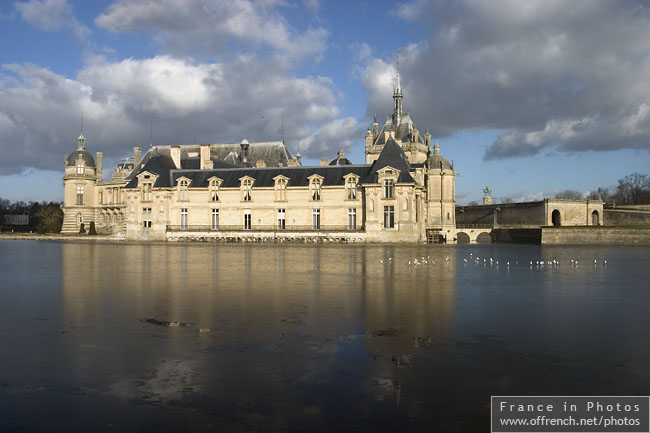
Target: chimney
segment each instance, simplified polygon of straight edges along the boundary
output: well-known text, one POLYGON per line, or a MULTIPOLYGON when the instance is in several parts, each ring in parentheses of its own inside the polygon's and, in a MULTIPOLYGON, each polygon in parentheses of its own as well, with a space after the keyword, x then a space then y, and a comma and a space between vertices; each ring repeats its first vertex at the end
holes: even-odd
POLYGON ((297 153, 295 158, 296 158, 297 165, 301 166, 302 164, 301 162, 302 156, 299 152, 297 153))
POLYGON ((181 151, 180 146, 171 146, 170 151, 170 155, 177 169, 181 169, 181 151))
POLYGON ((141 148, 139 147, 135 147, 133 148, 134 158, 134 168, 136 164, 137 165, 140 160, 141 156, 141 148))
POLYGON ((327 166, 328 164, 328 159, 326 158, 321 158, 320 163, 321 166, 327 166))
POLYGON ((256 167, 260 168, 262 167, 266 167, 266 162, 263 160, 257 160, 256 163, 256 167))
POLYGON ((247 162, 249 144, 248 140, 244 138, 240 144, 241 152, 240 156, 243 163, 247 162))
POLYGON ((101 152, 96 152, 96 172, 97 180, 101 181, 102 179, 102 167, 103 153, 101 152))
POLYGON ((294 167, 298 165, 296 159, 294 158, 287 160, 287 166, 290 167, 294 167))
POLYGON ((208 168, 207 166, 209 160, 211 163, 210 154, 210 145, 208 144, 201 144, 200 147, 200 169, 203 170, 208 168))

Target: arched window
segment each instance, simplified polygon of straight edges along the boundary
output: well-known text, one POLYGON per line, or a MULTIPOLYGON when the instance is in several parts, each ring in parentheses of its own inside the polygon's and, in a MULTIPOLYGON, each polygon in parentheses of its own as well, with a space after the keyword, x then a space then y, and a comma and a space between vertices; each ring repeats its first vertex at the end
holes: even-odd
POLYGON ((242 200, 245 201, 252 201, 252 191, 253 179, 247 178, 249 179, 244 179, 243 178, 241 187, 242 189, 242 200))
POLYGON ((276 177, 275 180, 275 197, 276 201, 286 201, 286 191, 288 180, 287 178, 283 177, 276 177))
POLYGON ((353 177, 349 177, 346 182, 346 186, 347 198, 349 200, 356 200, 357 198, 357 179, 353 177))
POLYGON ((215 179, 211 179, 209 185, 209 191, 210 201, 214 202, 219 201, 219 190, 220 182, 215 179))
POLYGON ((555 209, 552 213, 552 225, 557 227, 561 226, 561 216, 559 210, 555 209))
POLYGON ((310 186, 311 196, 312 200, 316 201, 320 201, 321 199, 321 195, 322 179, 318 177, 315 177, 311 179, 310 186))
POLYGON ((83 218, 81 214, 82 213, 77 213, 76 218, 76 223, 77 227, 80 227, 83 222, 83 218))
POLYGON ((188 180, 184 179, 182 179, 179 183, 179 200, 182 201, 187 201, 189 197, 188 196, 188 190, 189 184, 188 180))

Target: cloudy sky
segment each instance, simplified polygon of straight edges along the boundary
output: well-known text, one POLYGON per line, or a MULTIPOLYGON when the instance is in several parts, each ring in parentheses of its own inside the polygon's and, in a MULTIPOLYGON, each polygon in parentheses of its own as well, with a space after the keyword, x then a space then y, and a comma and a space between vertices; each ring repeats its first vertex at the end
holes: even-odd
POLYGON ((353 162, 363 163, 363 137, 375 114, 381 122, 392 109, 395 68, 398 57, 405 103, 421 132, 428 129, 461 174, 457 181, 457 201, 461 204, 480 199, 484 186, 489 186, 495 197, 512 197, 518 200, 538 199, 568 188, 583 192, 616 184, 616 180, 633 172, 648 173, 650 142, 650 5, 641 1, 499 0, 410 1, 228 0, 32 0, 0 2, 0 196, 14 200, 62 200, 62 174, 64 155, 75 150, 82 116, 88 151, 104 153, 106 174, 120 158, 131 155, 133 146, 148 147, 153 124, 153 144, 279 140, 283 132, 291 153, 301 152, 305 163, 316 163, 320 157, 333 158, 340 147, 353 162))

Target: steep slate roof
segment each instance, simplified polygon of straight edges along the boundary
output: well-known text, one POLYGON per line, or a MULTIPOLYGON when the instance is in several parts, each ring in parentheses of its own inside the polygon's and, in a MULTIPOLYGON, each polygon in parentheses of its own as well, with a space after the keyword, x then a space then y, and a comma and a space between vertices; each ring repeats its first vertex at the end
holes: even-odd
POLYGON ((172 185, 176 185, 177 178, 184 177, 191 179, 190 187, 207 187, 209 178, 215 176, 223 180, 222 187, 240 187, 240 178, 247 176, 255 179, 252 187, 273 187, 275 183, 274 178, 280 174, 290 179, 287 186, 309 186, 309 177, 315 174, 323 177, 323 186, 338 185, 344 185, 344 176, 351 173, 363 178, 368 172, 370 165, 347 165, 345 166, 315 166, 307 167, 303 166, 287 167, 234 168, 230 169, 196 170, 172 170, 171 175, 172 185))
POLYGON ((410 166, 407 157, 401 148, 391 136, 384 146, 377 160, 372 164, 371 169, 367 176, 363 181, 363 183, 378 183, 378 178, 377 171, 385 167, 389 166, 400 171, 399 177, 397 181, 399 183, 404 183, 415 182, 409 173, 410 166))
POLYGON ((349 174, 355 174, 361 179, 361 183, 378 183, 377 171, 385 167, 389 166, 400 171, 398 183, 410 183, 415 182, 409 173, 411 167, 406 156, 401 148, 394 139, 390 138, 383 148, 377 160, 371 165, 353 165, 303 166, 281 167, 236 167, 224 161, 213 159, 214 169, 199 170, 199 159, 195 157, 182 159, 182 169, 177 169, 169 153, 169 148, 155 148, 149 151, 129 176, 129 181, 125 188, 137 188, 137 180, 135 176, 145 170, 158 175, 154 188, 175 186, 178 178, 185 177, 192 180, 189 187, 208 187, 208 178, 217 177, 223 180, 222 187, 240 187, 240 178, 248 176, 254 179, 253 187, 273 187, 275 183, 274 178, 279 175, 289 178, 288 186, 309 186, 309 177, 315 174, 323 177, 323 186, 344 185, 343 177, 349 174))
POLYGON ((171 157, 166 155, 156 155, 154 156, 149 156, 145 162, 143 158, 143 162, 142 168, 133 171, 130 176, 130 180, 124 188, 137 188, 137 180, 136 175, 144 171, 147 171, 158 175, 153 188, 168 187, 172 186, 170 182, 170 171, 176 168, 176 167, 171 157))
MULTIPOLYGON (((272 142, 259 142, 249 143, 247 154, 247 160, 253 165, 259 160, 266 161, 268 166, 277 166, 282 163, 285 167, 288 163, 288 160, 292 158, 284 144, 280 141, 274 141, 272 142)), ((211 155, 216 158, 221 160, 225 160, 231 152, 237 155, 241 152, 241 148, 240 143, 215 144, 211 148, 211 155)))
MULTIPOLYGON (((381 145, 385 143, 384 132, 388 132, 395 131, 395 138, 403 141, 404 142, 413 142, 413 130, 417 128, 411 118, 409 113, 403 113, 399 124, 396 129, 392 115, 388 115, 385 123, 378 135, 377 140, 372 144, 381 145)), ((424 144, 423 137, 418 134, 418 143, 424 144)))

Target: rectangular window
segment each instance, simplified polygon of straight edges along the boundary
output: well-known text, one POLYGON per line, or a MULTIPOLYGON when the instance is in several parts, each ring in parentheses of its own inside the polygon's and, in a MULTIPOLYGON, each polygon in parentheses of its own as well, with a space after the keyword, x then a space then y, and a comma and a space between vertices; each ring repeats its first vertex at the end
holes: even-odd
POLYGON ((83 175, 84 173, 84 165, 82 164, 77 164, 77 175, 83 175))
POLYGON ((185 230, 186 229, 188 228, 188 212, 187 208, 182 208, 180 212, 180 221, 181 229, 185 230))
POLYGON ((84 195, 84 186, 80 185, 78 185, 76 189, 77 191, 76 200, 76 204, 79 205, 83 205, 84 203, 83 197, 84 195))
POLYGON ((251 210, 244 210, 244 229, 247 230, 251 230, 252 226, 251 210))
POLYGON ((179 200, 182 201, 187 201, 188 199, 188 192, 189 182, 186 180, 181 180, 179 183, 179 200))
POLYGON ((286 226, 285 209, 278 209, 278 215, 277 219, 278 223, 278 229, 283 230, 287 227, 286 226))
POLYGON ((219 210, 217 209, 212 209, 211 214, 211 226, 212 230, 218 230, 219 226, 219 210))
POLYGON ((394 197, 394 180, 390 179, 386 179, 385 181, 384 179, 384 199, 393 199, 394 197))
POLYGON ((356 200, 357 194, 357 185, 355 179, 349 178, 346 184, 347 194, 347 199, 350 200, 356 200))
POLYGON ((150 208, 143 208, 143 217, 142 215, 143 223, 143 228, 151 228, 152 226, 151 216, 152 214, 152 209, 150 208))
POLYGON ((348 210, 348 229, 351 230, 355 230, 356 228, 356 208, 351 208, 349 209, 348 210))
POLYGON ((394 228, 394 206, 384 206, 384 227, 387 228, 394 228))
POLYGON ((320 179, 317 178, 312 180, 311 184, 312 192, 312 200, 316 201, 320 201, 321 199, 321 188, 322 184, 320 179))
POLYGON ((320 209, 313 209, 312 214, 312 228, 315 230, 319 230, 321 226, 320 223, 321 219, 319 218, 321 217, 320 213, 320 209))
POLYGON ((152 184, 148 182, 143 184, 143 193, 142 200, 145 201, 151 201, 152 199, 151 195, 152 188, 152 184))

